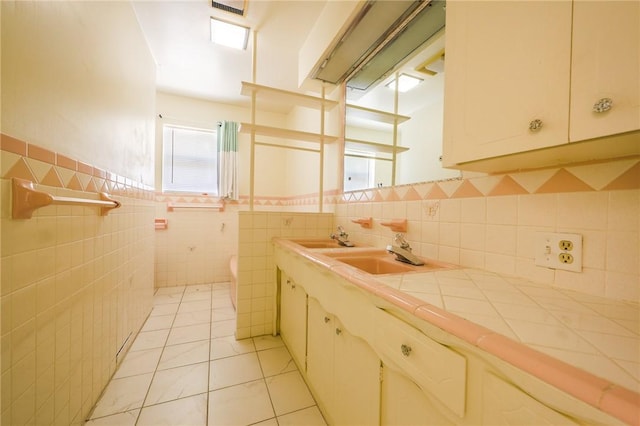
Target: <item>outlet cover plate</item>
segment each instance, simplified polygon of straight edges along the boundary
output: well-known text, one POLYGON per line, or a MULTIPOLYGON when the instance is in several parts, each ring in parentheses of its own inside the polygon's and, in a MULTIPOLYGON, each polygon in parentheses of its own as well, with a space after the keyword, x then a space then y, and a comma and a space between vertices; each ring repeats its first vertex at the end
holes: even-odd
POLYGON ((578 272, 582 272, 582 235, 578 234, 558 233, 537 232, 535 238, 535 265, 554 269, 558 269, 578 272), (570 254, 574 260, 570 263, 563 263, 560 258, 562 254, 570 254), (570 246, 570 250, 565 248, 570 246), (566 244, 567 240, 570 244, 566 244))

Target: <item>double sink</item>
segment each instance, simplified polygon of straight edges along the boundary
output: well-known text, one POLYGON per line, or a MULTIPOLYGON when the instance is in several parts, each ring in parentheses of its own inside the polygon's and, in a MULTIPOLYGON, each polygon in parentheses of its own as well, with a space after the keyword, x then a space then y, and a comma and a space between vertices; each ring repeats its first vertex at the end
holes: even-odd
POLYGON ((391 274, 398 274, 414 272, 430 272, 435 270, 452 269, 457 266, 441 262, 422 258, 424 265, 416 266, 396 260, 396 257, 385 250, 359 246, 349 248, 339 245, 336 241, 329 239, 295 239, 291 241, 307 249, 323 249, 316 252, 353 267, 363 272, 374 275, 391 274))

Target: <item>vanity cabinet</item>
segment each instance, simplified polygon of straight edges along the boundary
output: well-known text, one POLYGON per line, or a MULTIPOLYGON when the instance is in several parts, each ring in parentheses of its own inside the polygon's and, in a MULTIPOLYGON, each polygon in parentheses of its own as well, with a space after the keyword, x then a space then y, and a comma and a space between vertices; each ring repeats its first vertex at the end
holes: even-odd
MULTIPOLYGON (((446 66, 443 159, 445 166, 475 169, 466 163, 547 148, 564 146, 576 142, 640 129, 640 98, 639 79, 640 40, 638 25, 640 14, 638 2, 593 2, 581 0, 552 2, 451 2, 447 4, 446 66), (594 112, 594 104, 599 102, 604 112, 594 112), (606 98, 613 101, 612 109, 606 110, 606 98)), ((550 162, 566 162, 572 158, 573 152, 564 158, 553 153, 529 158, 528 167, 543 166, 550 162)), ((590 159, 617 155, 619 151, 595 150, 590 159)), ((637 140, 625 149, 638 150, 637 140)), ((503 167, 515 167, 514 163, 505 162, 503 167)))
POLYGON ((353 335, 347 330, 336 316, 326 311, 314 297, 308 299, 308 338, 307 375, 309 383, 330 424, 343 425, 374 425, 379 423, 380 379, 380 362, 378 357, 365 341, 353 335))
POLYGON ((300 369, 304 371, 306 359, 307 305, 307 295, 303 287, 299 286, 286 274, 282 271, 280 279, 280 334, 289 351, 300 369))

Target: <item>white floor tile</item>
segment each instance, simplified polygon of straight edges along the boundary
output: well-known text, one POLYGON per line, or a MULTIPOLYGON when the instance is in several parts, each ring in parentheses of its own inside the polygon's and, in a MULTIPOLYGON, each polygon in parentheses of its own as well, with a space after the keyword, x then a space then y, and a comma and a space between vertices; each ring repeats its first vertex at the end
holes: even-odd
POLYGON ((172 315, 176 314, 180 303, 168 303, 166 304, 161 304, 154 306, 150 315, 151 316, 168 315, 172 315))
POLYGON ((266 381, 276 414, 279 416, 285 414, 315 405, 315 402, 299 372, 296 371, 266 378, 266 381))
POLYGON ((182 302, 178 309, 178 314, 179 314, 204 310, 211 310, 211 300, 195 300, 197 301, 182 302))
POLYGON ((152 405, 208 392, 207 386, 209 366, 207 362, 164 370, 157 371, 152 381, 144 406, 152 405))
POLYGON ((219 425, 223 426, 232 425, 247 425, 269 419, 275 416, 264 380, 259 380, 247 383, 218 390, 209 393, 209 410, 208 425, 213 426, 219 425))
POLYGON ((209 309, 200 311, 181 313, 177 315, 173 324, 174 327, 180 327, 199 324, 207 323, 207 324, 211 322, 211 313, 209 309))
POLYGON ((209 341, 201 341, 170 346, 166 346, 162 355, 158 366, 158 370, 163 370, 207 361, 209 356, 209 341))
POLYGON ((207 394, 201 394, 143 408, 140 414, 137 424, 139 426, 149 426, 170 425, 181 426, 185 425, 194 426, 207 426, 207 394))
POLYGON ((231 319, 233 320, 229 320, 214 322, 211 323, 211 338, 226 337, 234 335, 236 327, 236 323, 235 319, 231 319))
POLYGON ((309 426, 326 426, 326 423, 320 411, 316 405, 308 408, 290 413, 277 418, 279 426, 298 426, 302 425, 309 426))
POLYGON ((158 295, 167 295, 178 294, 182 295, 185 290, 185 286, 175 286, 171 287, 164 287, 157 289, 155 294, 158 295))
POLYGON ((167 345, 173 345, 204 340, 210 340, 210 323, 205 323, 203 324, 199 324, 182 327, 173 327, 170 332, 167 342, 167 345))
POLYGON ((257 351, 274 348, 280 347, 284 347, 284 343, 280 336, 265 335, 263 336, 254 337, 254 342, 257 351))
POLYGON ((98 402, 90 418, 96 418, 127 411, 142 407, 143 402, 153 376, 153 373, 111 380, 102 396, 98 402))
POLYGON ((153 300, 154 306, 160 305, 163 304, 171 304, 178 303, 180 302, 182 297, 182 293, 177 293, 173 294, 157 294, 153 296, 153 300))
POLYGON ((135 426, 140 410, 139 408, 134 410, 128 411, 126 412, 90 420, 85 423, 85 426, 135 426))
POLYGON ((209 291, 196 291, 192 292, 187 292, 183 295, 182 302, 182 303, 195 301, 199 301, 203 300, 210 301, 212 297, 212 293, 209 291))
POLYGON ((228 307, 217 307, 212 309, 212 321, 220 321, 232 319, 235 319, 236 316, 234 308, 230 306, 228 307))
POLYGON ((141 351, 128 352, 122 363, 118 368, 114 376, 115 379, 147 373, 153 373, 156 369, 160 356, 162 352, 162 348, 158 348, 154 349, 150 349, 141 351))
POLYGON ((138 351, 156 348, 160 348, 164 347, 169 333, 170 329, 163 329, 165 330, 160 330, 144 332, 139 333, 131 347, 130 352, 138 351))
POLYGON ((211 360, 232 356, 233 356, 255 351, 255 347, 252 339, 235 340, 235 337, 231 336, 226 337, 211 339, 211 360))
POLYGON ((245 354, 211 361, 209 375, 209 390, 214 390, 263 378, 259 362, 255 352, 245 354))
POLYGON ((158 330, 171 328, 175 315, 163 315, 161 316, 150 316, 145 323, 141 330, 142 332, 158 330))
POLYGON ((259 350, 258 355, 264 376, 267 377, 297 370, 297 367, 286 347, 281 347, 260 351, 259 350))

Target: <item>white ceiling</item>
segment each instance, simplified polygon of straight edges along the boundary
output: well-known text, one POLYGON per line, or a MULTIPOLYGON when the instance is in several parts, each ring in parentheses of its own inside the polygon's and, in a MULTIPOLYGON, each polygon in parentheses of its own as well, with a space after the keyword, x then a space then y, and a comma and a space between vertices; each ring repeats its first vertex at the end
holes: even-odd
POLYGON ((247 0, 247 12, 243 17, 215 9, 211 5, 210 0, 191 0, 159 1, 133 1, 134 8, 157 65, 157 86, 159 91, 193 97, 218 102, 248 106, 249 98, 240 95, 241 81, 252 81, 252 35, 246 51, 239 51, 210 42, 210 17, 215 16, 224 20, 246 26, 257 32, 256 83, 288 90, 297 90, 298 51, 327 0, 247 0))

